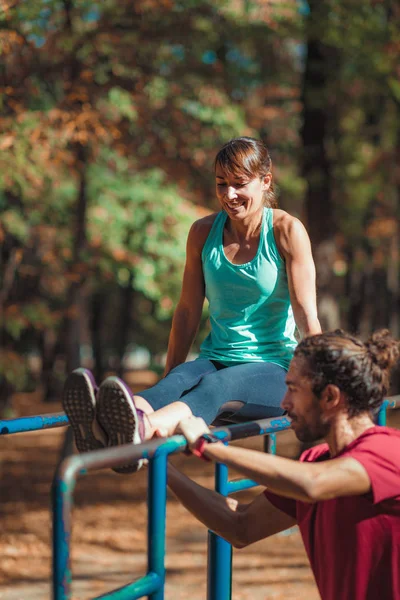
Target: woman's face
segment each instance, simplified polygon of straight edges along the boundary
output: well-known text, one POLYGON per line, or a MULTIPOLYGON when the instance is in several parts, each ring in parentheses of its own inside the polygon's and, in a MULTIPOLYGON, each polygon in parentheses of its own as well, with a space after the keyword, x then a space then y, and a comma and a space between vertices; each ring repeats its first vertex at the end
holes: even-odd
POLYGON ((264 192, 269 188, 271 181, 271 175, 269 174, 262 178, 258 177, 249 178, 247 175, 240 176, 234 176, 225 172, 218 164, 215 171, 216 183, 216 195, 222 209, 226 211, 230 219, 234 220, 241 221, 261 211, 264 204, 264 192))

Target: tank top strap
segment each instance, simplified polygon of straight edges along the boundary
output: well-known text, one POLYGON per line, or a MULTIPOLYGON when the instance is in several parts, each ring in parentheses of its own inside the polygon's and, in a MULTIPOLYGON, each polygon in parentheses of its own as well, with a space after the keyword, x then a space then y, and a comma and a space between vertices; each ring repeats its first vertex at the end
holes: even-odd
POLYGON ((226 212, 221 210, 221 211, 217 213, 216 217, 212 225, 209 233, 203 247, 202 254, 203 259, 209 254, 211 249, 219 249, 223 244, 223 231, 227 216, 226 212))
POLYGON ((269 257, 275 264, 280 265, 283 261, 278 249, 275 238, 274 232, 273 213, 273 209, 266 207, 264 210, 264 217, 265 221, 264 226, 264 242, 265 252, 269 257))

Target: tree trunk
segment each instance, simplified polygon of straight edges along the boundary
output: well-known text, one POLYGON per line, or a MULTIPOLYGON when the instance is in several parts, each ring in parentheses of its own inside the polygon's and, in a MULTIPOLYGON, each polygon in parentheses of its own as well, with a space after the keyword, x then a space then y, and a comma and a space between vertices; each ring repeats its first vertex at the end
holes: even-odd
POLYGON ((78 146, 77 155, 77 164, 79 180, 79 189, 76 206, 76 218, 72 275, 73 277, 68 294, 66 322, 65 333, 66 365, 67 373, 76 368, 80 365, 81 328, 82 322, 81 314, 82 310, 82 291, 84 284, 84 274, 87 272, 82 263, 82 253, 86 246, 86 224, 87 202, 87 183, 86 179, 87 157, 87 149, 82 146, 78 146))
POLYGON ((100 382, 103 378, 105 369, 104 346, 102 336, 103 308, 105 304, 105 296, 104 291, 95 291, 92 295, 90 306, 90 322, 91 340, 93 352, 94 365, 93 369, 96 381, 100 382))
POLYGON ((304 208, 306 224, 312 244, 317 273, 318 305, 320 321, 324 330, 338 327, 340 323, 337 295, 331 287, 334 279, 333 268, 336 251, 334 237, 336 227, 332 195, 332 167, 330 158, 327 152, 328 138, 336 108, 335 101, 329 94, 332 84, 332 78, 338 59, 337 50, 322 43, 320 39, 320 28, 329 9, 328 3, 324 0, 309 0, 310 13, 307 28, 307 56, 303 84, 303 124, 301 132, 303 145, 302 172, 307 184, 307 189, 304 208))
POLYGON ((119 324, 117 331, 117 350, 119 369, 118 367, 119 376, 122 377, 124 368, 123 365, 123 357, 130 340, 132 320, 134 293, 133 284, 134 278, 133 273, 130 273, 129 280, 126 286, 121 288, 121 306, 119 324))

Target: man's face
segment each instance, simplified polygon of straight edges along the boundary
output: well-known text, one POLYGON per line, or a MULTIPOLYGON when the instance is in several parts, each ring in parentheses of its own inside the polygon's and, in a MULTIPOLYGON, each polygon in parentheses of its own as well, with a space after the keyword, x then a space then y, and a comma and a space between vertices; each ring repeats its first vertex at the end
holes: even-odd
POLYGON ((304 369, 305 363, 305 359, 300 357, 295 357, 291 362, 286 378, 287 391, 281 405, 287 412, 292 421, 291 427, 300 441, 305 442, 313 442, 325 437, 329 430, 330 425, 324 418, 321 406, 321 400, 314 395, 311 388, 311 380, 303 374, 306 370, 304 369))

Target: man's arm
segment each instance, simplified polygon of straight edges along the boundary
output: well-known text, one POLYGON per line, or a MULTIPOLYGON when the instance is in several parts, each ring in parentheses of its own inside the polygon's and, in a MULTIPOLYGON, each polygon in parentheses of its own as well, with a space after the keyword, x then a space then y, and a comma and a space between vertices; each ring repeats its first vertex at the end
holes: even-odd
POLYGON ((371 490, 371 482, 366 470, 356 459, 350 457, 336 458, 319 463, 301 462, 235 446, 226 446, 220 442, 206 445, 204 454, 213 461, 221 462, 233 467, 245 476, 268 488, 272 492, 286 497, 311 503, 343 496, 363 495, 371 490))
POLYGON ((299 220, 285 212, 277 210, 274 219, 274 231, 278 249, 285 260, 290 298, 296 324, 301 336, 313 335, 322 332, 317 315, 316 292, 316 280, 315 267, 312 255, 310 241, 305 228, 299 220))
MULTIPOLYGON (((242 474, 278 495, 310 503, 342 496, 362 495, 370 491, 371 483, 368 473, 359 461, 350 457, 336 458, 318 463, 297 461, 231 445, 227 446, 222 443, 207 443, 204 448, 204 455, 211 460, 223 463, 234 468, 242 474)), ((187 439, 191 448, 200 436, 210 431, 202 418, 192 416, 183 420, 179 424, 178 429, 187 439)))
POLYGON ((249 504, 241 504, 235 499, 222 496, 216 492, 203 487, 194 482, 176 469, 173 465, 169 464, 168 469, 168 484, 170 488, 184 506, 201 522, 208 528, 224 538, 236 548, 241 548, 291 527, 296 523, 295 519, 277 508, 262 494, 258 496, 249 504))

